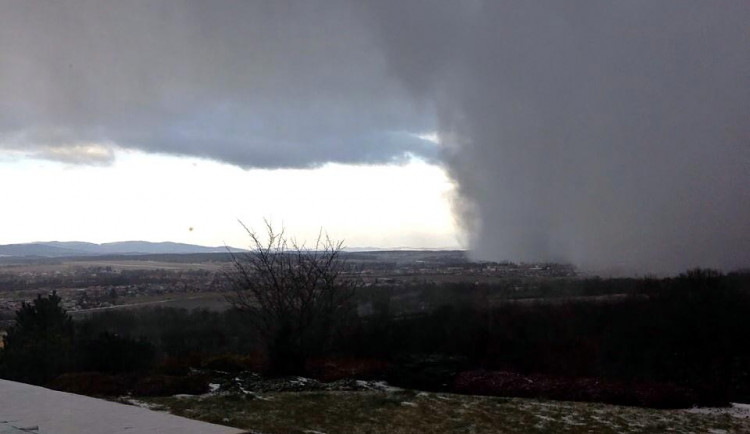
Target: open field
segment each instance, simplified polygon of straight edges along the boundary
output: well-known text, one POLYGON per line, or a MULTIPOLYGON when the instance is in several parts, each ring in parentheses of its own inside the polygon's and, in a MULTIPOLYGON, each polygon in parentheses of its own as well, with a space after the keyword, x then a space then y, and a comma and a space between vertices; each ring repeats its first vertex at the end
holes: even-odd
MULTIPOLYGON (((56 291, 65 301, 64 307, 73 315, 82 316, 107 310, 155 307, 196 308, 223 310, 228 307, 224 293, 228 288, 225 273, 232 268, 232 256, 224 253, 198 254, 114 255, 58 258, 30 257, 0 257, 0 329, 5 327, 23 301, 31 301, 38 295, 56 291)), ((427 306, 421 293, 435 285, 492 285, 505 288, 503 294, 487 294, 488 301, 495 303, 511 297, 539 299, 551 295, 537 287, 552 281, 563 282, 574 280, 576 272, 570 266, 546 264, 470 263, 464 251, 377 251, 373 252, 345 252, 348 273, 360 279, 364 287, 361 309, 364 314, 370 312, 373 303, 370 288, 389 288, 392 314, 422 312, 427 306)), ((438 305, 453 301, 430 296, 438 305)))
POLYGON ((87 259, 83 260, 75 259, 58 259, 27 263, 4 264, 0 266, 0 272, 9 273, 43 273, 70 272, 82 268, 97 267, 101 268, 110 267, 115 270, 169 270, 173 271, 192 270, 221 271, 227 264, 223 262, 177 262, 161 260, 117 259, 87 259))
POLYGON ((129 304, 124 304, 73 311, 69 312, 73 318, 77 318, 104 311, 136 309, 161 307, 165 308, 190 309, 204 309, 214 311, 222 311, 228 309, 231 305, 227 302, 225 294, 212 292, 189 295, 176 295, 172 294, 160 296, 143 297, 137 302, 129 304))
POLYGON ((686 433, 735 433, 750 432, 750 408, 740 405, 730 409, 658 410, 590 403, 547 401, 527 399, 453 395, 394 389, 381 391, 347 392, 279 392, 260 395, 248 394, 244 396, 213 394, 201 396, 179 396, 164 398, 141 398, 130 403, 169 411, 174 414, 246 429, 256 433, 428 433, 526 433, 531 432, 568 433, 650 433, 663 432, 686 433))

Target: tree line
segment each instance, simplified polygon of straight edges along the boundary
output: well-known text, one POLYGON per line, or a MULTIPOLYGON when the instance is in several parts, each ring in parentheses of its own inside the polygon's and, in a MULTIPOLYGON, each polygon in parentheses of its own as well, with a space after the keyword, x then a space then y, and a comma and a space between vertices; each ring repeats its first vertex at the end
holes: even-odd
MULTIPOLYGON (((626 297, 521 302, 510 300, 494 305, 477 296, 475 284, 451 285, 444 293, 472 293, 428 311, 395 316, 389 312, 390 291, 360 286, 355 274, 345 274, 339 245, 324 239, 310 249, 288 242, 281 233, 262 242, 256 236, 256 251, 232 258, 236 267, 227 276, 236 291, 229 297, 234 307, 224 312, 159 308, 134 311, 104 311, 74 323, 62 309, 56 293, 23 305, 5 339, 5 348, 0 354, 0 376, 44 385, 63 373, 90 371, 144 376, 156 372, 184 375, 191 369, 256 370, 271 375, 309 375, 332 379, 331 370, 386 379, 400 386, 455 391, 456 380, 465 372, 505 372, 565 379, 594 378, 619 384, 668 384, 682 387, 703 404, 750 400, 750 321, 750 272, 726 273, 696 268, 674 278, 600 279, 581 281, 586 293, 609 294, 628 287, 626 297), (357 316, 355 298, 367 296, 369 290, 377 292, 375 312, 367 316, 357 316)), ((566 281, 565 286, 575 286, 575 281, 566 281)))

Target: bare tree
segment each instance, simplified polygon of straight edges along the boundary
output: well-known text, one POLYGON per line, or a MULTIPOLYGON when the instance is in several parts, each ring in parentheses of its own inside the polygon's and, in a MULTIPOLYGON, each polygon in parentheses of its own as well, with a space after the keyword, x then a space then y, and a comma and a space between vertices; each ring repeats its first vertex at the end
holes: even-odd
POLYGON ((312 354, 326 350, 354 313, 353 296, 361 281, 355 273, 347 273, 347 264, 342 255, 342 241, 335 242, 321 232, 314 245, 307 247, 286 236, 283 228, 278 232, 266 221, 266 239, 243 224, 251 240, 251 252, 232 255, 232 270, 228 273, 234 289, 228 300, 234 308, 247 313, 250 321, 263 338, 267 346, 271 369, 278 373, 293 373, 303 368, 305 360, 312 354))

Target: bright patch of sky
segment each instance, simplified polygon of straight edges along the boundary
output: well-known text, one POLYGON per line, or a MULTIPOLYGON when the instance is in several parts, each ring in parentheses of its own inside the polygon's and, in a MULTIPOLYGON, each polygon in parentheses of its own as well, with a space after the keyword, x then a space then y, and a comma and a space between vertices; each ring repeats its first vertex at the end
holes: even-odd
POLYGON ((437 132, 427 132, 425 133, 417 134, 416 137, 429 142, 436 144, 440 144, 440 138, 437 132))
MULTIPOLYGON (((111 165, 76 165, 8 152, 0 155, 0 182, 6 207, 0 215, 0 244, 50 240, 104 242, 128 240, 169 241, 206 245, 246 246, 248 239, 237 219, 254 229, 262 230, 264 218, 285 226, 289 234, 300 240, 314 240, 321 228, 350 247, 457 248, 459 244, 450 203, 455 188, 442 168, 413 157, 401 165, 359 165, 327 164, 315 169, 245 170, 233 165, 192 157, 180 157, 117 149, 111 165)), ((94 152, 100 148, 88 147, 83 151, 94 152)))

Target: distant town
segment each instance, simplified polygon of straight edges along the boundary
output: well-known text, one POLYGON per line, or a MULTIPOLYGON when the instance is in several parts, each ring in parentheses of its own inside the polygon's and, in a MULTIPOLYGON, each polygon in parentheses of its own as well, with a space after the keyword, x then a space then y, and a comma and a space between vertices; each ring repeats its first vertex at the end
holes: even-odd
MULTIPOLYGON (((53 258, 31 257, 4 257, 0 263, 0 330, 8 325, 23 302, 29 302, 39 295, 55 291, 62 297, 64 308, 74 316, 106 309, 117 309, 160 305, 174 307, 222 310, 229 307, 224 298, 232 288, 224 273, 231 268, 232 255, 225 253, 196 253, 191 254, 122 255, 53 258)), ((531 288, 535 282, 546 279, 564 279, 578 276, 576 269, 570 265, 550 264, 525 264, 485 262, 471 262, 464 251, 377 251, 373 252, 346 252, 347 273, 362 280, 362 288, 389 288, 401 299, 403 310, 423 310, 429 307, 424 301, 408 301, 416 295, 412 290, 418 287, 463 283, 510 286, 520 295, 531 288)), ((372 311, 371 303, 364 301, 359 310, 362 315, 372 311)))

